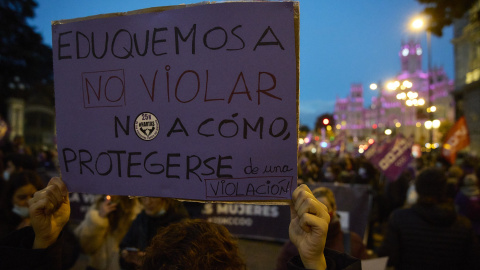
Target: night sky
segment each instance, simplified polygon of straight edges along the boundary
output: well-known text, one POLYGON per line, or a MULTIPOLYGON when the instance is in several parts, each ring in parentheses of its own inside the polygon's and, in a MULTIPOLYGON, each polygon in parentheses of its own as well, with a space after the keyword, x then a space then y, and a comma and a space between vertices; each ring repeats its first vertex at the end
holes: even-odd
MULTIPOLYGON (((414 0, 357 0, 337 1, 315 0, 300 0, 300 123, 312 127, 318 115, 333 112, 336 97, 347 97, 352 83, 363 84, 365 91, 365 105, 369 105, 371 97, 377 94, 369 89, 370 83, 380 81, 386 82, 400 72, 400 64, 399 53, 402 42, 413 38, 421 41, 424 52, 423 69, 426 70, 427 49, 425 32, 415 33, 409 29, 409 22, 422 11, 423 7, 414 0)), ((181 4, 197 3, 202 1, 146 0, 125 1, 103 0, 36 0, 40 4, 36 10, 36 17, 29 22, 43 37, 46 44, 51 45, 51 21, 75 18, 107 13, 128 11, 156 6, 164 6, 181 4)), ((454 78, 453 46, 451 42, 453 35, 453 27, 444 28, 443 38, 432 37, 432 65, 444 67, 450 79, 454 78)))

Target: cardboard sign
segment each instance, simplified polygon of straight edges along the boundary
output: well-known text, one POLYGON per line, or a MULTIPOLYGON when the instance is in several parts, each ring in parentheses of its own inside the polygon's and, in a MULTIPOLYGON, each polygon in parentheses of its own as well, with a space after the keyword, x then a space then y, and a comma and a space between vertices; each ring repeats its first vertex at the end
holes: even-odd
POLYGON ((298 118, 298 2, 240 2, 170 7, 54 22, 52 27, 58 147, 62 176, 70 191, 86 193, 167 197, 199 201, 283 201, 291 198, 292 189, 296 187, 297 126, 298 118))

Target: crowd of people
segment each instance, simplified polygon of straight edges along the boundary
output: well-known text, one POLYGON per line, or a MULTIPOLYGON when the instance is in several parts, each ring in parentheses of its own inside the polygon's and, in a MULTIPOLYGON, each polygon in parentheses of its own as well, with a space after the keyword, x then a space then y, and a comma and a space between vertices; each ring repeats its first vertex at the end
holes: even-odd
MULTIPOLYGON (((328 264, 328 269, 361 269, 360 260, 376 257, 388 256, 388 265, 397 269, 480 269, 480 264, 480 174, 479 159, 461 154, 454 165, 431 153, 413 160, 397 179, 388 179, 362 155, 341 154, 333 152, 315 153, 306 150, 298 155, 298 186, 292 196, 289 240, 278 255, 276 269, 324 269, 328 264), (307 187, 324 182, 368 186, 373 200, 370 208, 368 238, 341 228, 337 205, 342 198, 336 197, 330 189, 322 187, 311 190, 307 187), (380 235, 381 240, 376 243, 374 234, 380 235)), ((0 269, 246 269, 246 264, 239 251, 237 242, 225 227, 202 220, 191 219, 183 203, 169 198, 133 198, 111 195, 98 195, 79 224, 69 224, 70 205, 66 186, 58 176, 55 151, 35 151, 28 148, 20 137, 10 142, 4 142, 0 148, 0 269), (83 255, 84 266, 78 263, 83 255)))

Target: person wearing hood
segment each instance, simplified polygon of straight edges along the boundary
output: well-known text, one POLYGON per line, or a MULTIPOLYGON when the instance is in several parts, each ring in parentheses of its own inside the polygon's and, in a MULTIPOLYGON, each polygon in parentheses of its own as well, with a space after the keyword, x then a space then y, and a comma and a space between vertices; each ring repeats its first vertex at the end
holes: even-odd
MULTIPOLYGON (((366 248, 362 241, 362 239, 356 232, 342 231, 339 217, 336 212, 337 210, 335 198, 333 192, 328 188, 324 187, 320 187, 313 190, 312 192, 316 199, 322 203, 327 207, 330 220, 326 240, 325 247, 338 252, 347 254, 358 259, 367 259, 367 255, 366 248)), ((287 263, 291 257, 299 256, 299 252, 294 244, 290 240, 284 244, 284 245, 277 260, 276 270, 288 270, 287 263)))
POLYGON ((476 174, 471 173, 464 176, 459 185, 459 189, 455 198, 455 205, 456 203, 458 213, 467 217, 471 221, 476 235, 478 240, 480 236, 480 191, 478 178, 476 174))
POLYGON ((397 210, 392 213, 389 219, 387 232, 381 247, 378 251, 378 256, 389 256, 388 265, 394 266, 396 270, 405 269, 480 269, 480 253, 478 243, 471 224, 468 219, 456 213, 453 202, 446 200, 446 186, 447 180, 445 174, 441 169, 429 168, 420 172, 415 182, 418 200, 412 207, 397 210))

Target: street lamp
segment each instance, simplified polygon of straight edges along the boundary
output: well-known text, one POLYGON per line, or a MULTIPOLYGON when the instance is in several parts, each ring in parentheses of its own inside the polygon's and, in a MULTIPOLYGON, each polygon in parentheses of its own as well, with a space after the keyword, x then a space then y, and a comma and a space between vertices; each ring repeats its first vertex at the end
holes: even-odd
MULTIPOLYGON (((413 20, 411 24, 411 28, 417 31, 425 30, 426 34, 427 42, 427 65, 428 63, 427 70, 427 97, 428 95, 427 103, 427 107, 431 110, 427 110, 427 111, 429 115, 429 121, 433 123, 433 115, 431 95, 431 61, 432 55, 431 57, 432 52, 431 45, 431 32, 427 29, 426 24, 426 22, 424 18, 417 18, 413 20)), ((429 134, 429 142, 432 143, 433 137, 433 131, 434 130, 430 129, 429 134)))

